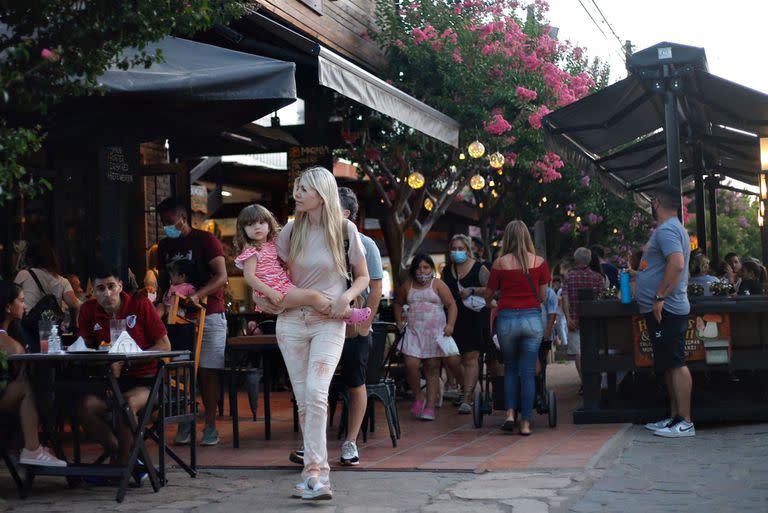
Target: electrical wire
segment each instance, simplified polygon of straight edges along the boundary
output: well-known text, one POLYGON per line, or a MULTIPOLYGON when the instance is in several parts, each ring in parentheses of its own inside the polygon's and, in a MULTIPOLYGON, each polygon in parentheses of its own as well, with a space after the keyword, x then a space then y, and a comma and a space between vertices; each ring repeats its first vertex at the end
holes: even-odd
POLYGON ((623 52, 624 48, 623 43, 602 11, 598 5, 596 0, 590 0, 595 7, 603 20, 608 27, 611 32, 616 39, 623 52))

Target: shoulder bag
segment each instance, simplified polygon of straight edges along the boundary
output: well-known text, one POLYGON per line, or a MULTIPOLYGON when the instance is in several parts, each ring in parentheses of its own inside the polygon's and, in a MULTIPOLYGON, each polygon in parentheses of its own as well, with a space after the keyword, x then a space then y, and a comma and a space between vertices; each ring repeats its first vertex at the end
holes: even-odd
POLYGON ((64 314, 59 301, 53 294, 46 292, 34 271, 31 268, 27 270, 32 277, 43 296, 31 310, 26 314, 22 320, 22 325, 27 329, 31 331, 37 332, 38 328, 38 324, 40 320, 47 320, 59 325, 64 318, 64 314))

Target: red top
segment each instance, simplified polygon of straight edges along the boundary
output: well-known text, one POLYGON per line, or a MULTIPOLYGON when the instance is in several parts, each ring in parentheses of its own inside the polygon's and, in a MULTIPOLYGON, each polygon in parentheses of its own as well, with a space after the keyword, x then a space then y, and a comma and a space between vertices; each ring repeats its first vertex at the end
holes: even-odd
MULTIPOLYGON (((146 297, 132 296, 125 292, 121 292, 121 309, 114 317, 101 308, 95 299, 88 300, 81 307, 79 315, 79 325, 80 335, 87 341, 99 343, 103 341, 110 341, 110 319, 125 319, 128 333, 141 349, 147 349, 152 346, 156 340, 166 335, 167 331, 152 303, 146 297)), ((154 360, 151 364, 131 366, 127 375, 139 377, 155 376, 157 364, 154 360)))
POLYGON ((529 274, 536 289, 536 294, 521 269, 499 269, 494 267, 491 269, 487 287, 493 290, 500 290, 498 305, 498 310, 519 309, 540 309, 541 303, 537 295, 541 285, 549 283, 550 274, 545 260, 538 267, 529 268, 529 274))
MULTIPOLYGON (((158 271, 164 271, 168 263, 179 260, 190 260, 198 264, 198 268, 206 270, 209 274, 202 276, 200 281, 207 282, 210 278, 210 261, 219 256, 223 257, 224 253, 221 243, 212 233, 193 228, 189 234, 175 239, 166 237, 158 242, 158 271)), ((224 304, 224 290, 223 286, 207 297, 207 314, 223 313, 225 311, 224 304)))

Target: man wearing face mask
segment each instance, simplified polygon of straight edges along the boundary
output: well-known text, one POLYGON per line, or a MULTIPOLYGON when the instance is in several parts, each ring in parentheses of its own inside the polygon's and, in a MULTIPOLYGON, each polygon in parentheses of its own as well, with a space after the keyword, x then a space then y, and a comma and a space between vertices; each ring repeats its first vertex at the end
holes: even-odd
MULTIPOLYGON (((205 410, 205 425, 201 441, 201 445, 215 445, 220 440, 215 425, 216 410, 220 391, 219 371, 224 368, 224 356, 227 334, 227 327, 224 303, 224 289, 227 279, 223 247, 213 234, 192 227, 189 222, 188 212, 185 205, 176 198, 167 198, 156 207, 160 217, 166 237, 159 241, 157 259, 160 287, 157 297, 162 297, 169 285, 168 264, 174 261, 187 259, 195 262, 201 272, 207 271, 207 282, 189 299, 194 305, 200 306, 200 298, 206 298, 206 314, 200 356, 200 374, 202 382, 203 403, 205 410)), ((190 443, 192 425, 180 424, 175 440, 175 444, 186 444, 190 443)))

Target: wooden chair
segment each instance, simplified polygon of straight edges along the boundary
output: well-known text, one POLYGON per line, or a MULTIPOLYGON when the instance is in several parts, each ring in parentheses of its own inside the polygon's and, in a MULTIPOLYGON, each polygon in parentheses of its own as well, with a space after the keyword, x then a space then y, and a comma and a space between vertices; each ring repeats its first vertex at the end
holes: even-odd
MULTIPOLYGON (((197 375, 200 358, 200 351, 202 342, 206 312, 206 306, 205 298, 201 298, 199 310, 193 307, 183 308, 183 301, 186 301, 187 297, 180 295, 174 295, 171 304, 166 323, 170 326, 194 326, 194 340, 190 343, 184 329, 177 332, 186 336, 173 337, 178 340, 171 340, 173 350, 188 350, 192 352, 194 356, 194 360, 195 378, 197 375)), ((170 333, 174 329, 169 329, 169 338, 171 338, 170 333)))

